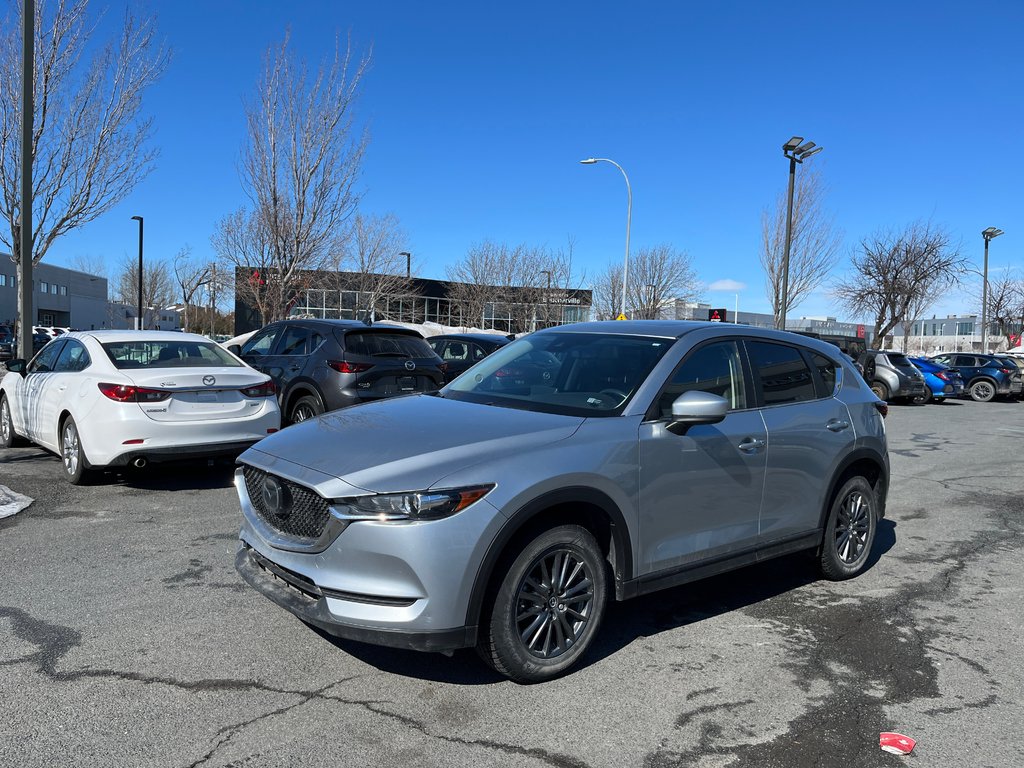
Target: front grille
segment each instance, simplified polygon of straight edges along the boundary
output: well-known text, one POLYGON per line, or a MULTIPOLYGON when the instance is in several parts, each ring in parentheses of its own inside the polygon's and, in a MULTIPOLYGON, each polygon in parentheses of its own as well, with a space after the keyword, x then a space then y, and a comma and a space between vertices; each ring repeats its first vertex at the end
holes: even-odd
POLYGON ((248 495, 253 508, 264 523, 276 531, 288 536, 313 541, 319 539, 329 519, 329 511, 327 502, 324 498, 307 488, 269 474, 248 465, 243 465, 243 474, 248 495), (269 509, 266 502, 264 484, 267 477, 273 477, 281 487, 279 510, 269 509))

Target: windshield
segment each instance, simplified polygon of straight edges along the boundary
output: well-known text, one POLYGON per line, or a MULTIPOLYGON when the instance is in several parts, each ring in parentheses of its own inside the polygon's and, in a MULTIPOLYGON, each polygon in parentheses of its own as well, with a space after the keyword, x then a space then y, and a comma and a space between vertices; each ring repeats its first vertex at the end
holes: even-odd
POLYGON ((241 363, 221 347, 211 342, 207 343, 185 340, 168 340, 150 341, 139 341, 109 342, 101 345, 108 356, 118 369, 156 368, 233 367, 243 367, 241 363))
POLYGON ((524 337, 497 350, 454 381, 441 392, 444 397, 499 406, 578 416, 618 416, 654 366, 675 340, 670 339, 612 334, 550 332, 524 337))

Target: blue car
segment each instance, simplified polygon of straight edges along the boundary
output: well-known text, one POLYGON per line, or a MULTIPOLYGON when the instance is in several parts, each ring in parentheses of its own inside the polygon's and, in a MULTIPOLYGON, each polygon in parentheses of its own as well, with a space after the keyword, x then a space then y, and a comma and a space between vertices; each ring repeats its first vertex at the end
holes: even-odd
POLYGON ((965 389, 964 380, 958 371, 934 360, 917 357, 909 357, 910 361, 924 376, 926 387, 926 394, 920 401, 925 403, 932 401, 939 403, 943 402, 946 397, 962 397, 965 389))

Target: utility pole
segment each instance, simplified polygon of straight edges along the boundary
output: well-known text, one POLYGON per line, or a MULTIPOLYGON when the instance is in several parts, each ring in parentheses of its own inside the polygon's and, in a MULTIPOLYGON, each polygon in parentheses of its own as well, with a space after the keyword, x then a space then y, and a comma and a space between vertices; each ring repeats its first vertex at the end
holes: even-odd
POLYGON ((33 203, 32 186, 32 149, 34 110, 34 0, 24 0, 23 5, 22 135, 21 140, 21 185, 20 220, 15 242, 19 279, 18 302, 19 330, 19 346, 23 359, 30 359, 33 354, 33 258, 34 254, 32 210, 33 203))
POLYGON ((216 263, 211 263, 211 281, 210 285, 211 301, 210 313, 211 319, 211 338, 216 341, 216 292, 217 284, 216 263))

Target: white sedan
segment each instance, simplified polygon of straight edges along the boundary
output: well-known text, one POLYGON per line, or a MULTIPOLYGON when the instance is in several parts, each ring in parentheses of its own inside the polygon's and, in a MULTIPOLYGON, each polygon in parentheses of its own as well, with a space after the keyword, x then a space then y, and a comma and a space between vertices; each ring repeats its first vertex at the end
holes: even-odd
POLYGON ((151 461, 236 454, 280 428, 280 414, 273 382, 212 341, 195 334, 153 331, 93 331, 64 333, 51 341, 30 361, 14 360, 7 362, 8 373, 0 381, 0 447, 10 447, 26 439, 59 454, 69 481, 78 485, 93 469, 131 464, 140 467, 151 461))

